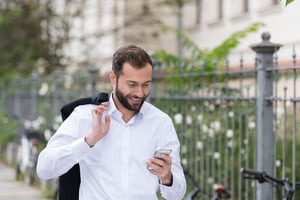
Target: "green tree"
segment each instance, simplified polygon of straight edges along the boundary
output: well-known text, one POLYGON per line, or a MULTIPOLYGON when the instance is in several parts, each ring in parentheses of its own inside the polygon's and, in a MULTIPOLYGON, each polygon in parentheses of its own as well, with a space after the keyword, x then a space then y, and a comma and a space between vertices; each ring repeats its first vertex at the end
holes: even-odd
POLYGON ((55 68, 62 68, 66 59, 64 56, 63 51, 64 44, 69 41, 69 33, 73 17, 80 13, 80 4, 77 0, 62 1, 61 5, 63 9, 59 14, 57 11, 56 1, 46 0, 30 0, 26 1, 18 0, 6 0, 0 2, 0 59, 1 66, 0 71, 0 79, 9 79, 14 77, 18 74, 22 76, 27 76, 33 71, 39 69, 43 74, 48 74, 55 70, 55 68))

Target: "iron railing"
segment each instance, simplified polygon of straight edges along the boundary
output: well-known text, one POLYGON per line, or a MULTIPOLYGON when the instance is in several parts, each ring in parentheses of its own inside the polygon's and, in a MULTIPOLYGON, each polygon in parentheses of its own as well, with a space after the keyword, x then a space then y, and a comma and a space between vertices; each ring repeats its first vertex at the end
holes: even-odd
MULTIPOLYGON (((232 70, 227 61, 222 67, 215 62, 214 71, 206 71, 205 61, 200 63, 197 71, 187 72, 183 69, 179 70, 175 66, 171 66, 168 74, 165 67, 156 67, 154 75, 154 88, 151 100, 173 118, 181 143, 182 163, 187 173, 192 176, 193 180, 189 181, 188 193, 193 191, 196 184, 200 189, 198 199, 209 199, 207 194, 211 194, 216 186, 222 184, 231 191, 234 199, 248 199, 267 200, 280 199, 271 185, 245 181, 240 173, 240 168, 250 168, 263 171, 276 177, 290 179, 294 183, 300 179, 299 162, 297 162, 300 158, 296 148, 300 143, 299 136, 300 129, 299 122, 299 93, 297 95, 297 85, 299 85, 298 75, 300 67, 296 65, 295 51, 293 55, 293 66, 278 66, 277 52, 281 45, 269 42, 270 35, 266 32, 262 36, 263 42, 250 46, 256 53, 256 59, 251 68, 245 68, 241 57, 239 70, 232 70), (286 96, 289 90, 291 96, 286 96)), ((296 197, 300 198, 299 192, 295 192, 296 197)))

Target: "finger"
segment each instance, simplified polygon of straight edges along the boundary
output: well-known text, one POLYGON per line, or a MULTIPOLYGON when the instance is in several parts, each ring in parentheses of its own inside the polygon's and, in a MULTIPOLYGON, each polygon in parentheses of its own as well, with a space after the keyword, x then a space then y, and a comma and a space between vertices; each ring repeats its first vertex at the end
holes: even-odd
POLYGON ((103 105, 98 105, 100 106, 95 107, 93 110, 94 113, 98 115, 102 115, 102 114, 106 109, 107 111, 107 106, 103 105))
POLYGON ((95 109, 100 110, 106 110, 108 108, 108 104, 101 104, 97 106, 96 105, 95 109))
POLYGON ((161 158, 152 157, 150 161, 152 161, 150 162, 154 164, 158 167, 163 167, 163 166, 165 163, 165 161, 161 158))
POLYGON ((151 161, 151 158, 150 160, 146 162, 147 168, 149 171, 155 171, 160 167, 158 165, 151 161))
POLYGON ((172 157, 166 154, 164 154, 163 153, 162 158, 168 165, 171 165, 172 163, 172 157))
POLYGON ((105 117, 105 124, 106 128, 109 128, 110 124, 110 117, 111 116, 107 115, 105 117))
POLYGON ((99 104, 107 107, 109 104, 109 102, 101 102, 103 103, 99 104))
POLYGON ((161 172, 160 168, 161 169, 162 168, 148 167, 149 172, 150 172, 155 175, 159 177, 161 172))
POLYGON ((93 109, 95 110, 92 110, 92 115, 94 119, 96 119, 101 118, 103 111, 97 109, 93 109))
POLYGON ((108 107, 109 103, 108 102, 104 102, 102 103, 97 106, 96 105, 96 109, 106 110, 108 107))

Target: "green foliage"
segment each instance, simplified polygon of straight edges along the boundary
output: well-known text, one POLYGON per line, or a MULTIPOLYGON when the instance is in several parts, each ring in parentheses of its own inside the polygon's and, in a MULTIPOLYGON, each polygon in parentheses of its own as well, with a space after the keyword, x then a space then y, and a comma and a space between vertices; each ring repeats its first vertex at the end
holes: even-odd
POLYGON ((243 38, 245 38, 251 33, 257 32, 260 27, 264 26, 264 24, 262 23, 252 23, 251 25, 240 31, 238 31, 234 33, 228 38, 221 43, 221 44, 216 47, 210 52, 209 52, 208 56, 212 61, 212 58, 214 58, 218 60, 224 60, 234 48, 238 46, 243 38))
POLYGON ((56 191, 55 188, 48 188, 42 191, 42 196, 46 198, 53 199, 54 199, 56 191))
POLYGON ((186 72, 192 69, 187 67, 192 64, 196 66, 191 70, 201 71, 201 66, 199 65, 200 61, 205 60, 205 67, 206 71, 211 71, 213 68, 214 59, 219 61, 222 60, 224 61, 231 51, 238 46, 241 40, 246 37, 251 33, 256 32, 265 24, 261 23, 253 23, 242 30, 236 32, 226 39, 219 45, 212 49, 211 51, 202 49, 195 43, 183 33, 178 31, 177 29, 172 28, 168 28, 168 30, 173 31, 181 41, 183 45, 183 49, 186 56, 182 58, 168 53, 164 50, 159 51, 155 53, 154 57, 159 60, 168 68, 172 67, 183 68, 180 72, 186 72))
POLYGON ((57 68, 63 68, 66 64, 67 59, 62 49, 69 39, 69 32, 72 22, 72 18, 80 14, 81 6, 73 0, 62 2, 61 6, 68 8, 72 7, 72 9, 63 9, 59 14, 56 5, 57 1, 47 0, 27 1, 11 0, 4 3, 0 3, 0 60, 1 64, 0 73, 0 80, 7 79, 11 79, 17 76, 22 76, 26 77, 34 71, 38 71, 46 75, 51 73, 57 68))
POLYGON ((13 119, 12 119, 5 115, 1 115, 0 120, 0 146, 5 146, 7 143, 8 142, 13 140, 15 136, 16 127, 17 125, 17 121, 13 119))
POLYGON ((17 73, 22 75, 26 75, 30 74, 36 61, 40 58, 44 56, 43 53, 47 47, 47 44, 41 40, 41 29, 39 25, 40 22, 36 15, 38 8, 37 4, 30 1, 26 4, 21 5, 19 4, 11 4, 10 6, 1 8, 0 17, 0 37, 2 38, 0 42, 0 52, 1 56, 0 60, 1 64, 0 74, 0 78, 9 79, 17 73))
MULTIPOLYGON (((227 57, 233 49, 237 47, 242 39, 247 37, 251 33, 257 32, 264 24, 262 23, 253 23, 242 30, 236 32, 226 39, 219 45, 209 51, 209 50, 202 49, 183 33, 173 28, 169 28, 167 29, 175 33, 182 43, 184 52, 184 57, 177 56, 169 53, 165 50, 160 50, 154 54, 154 58, 161 61, 163 67, 163 71, 173 75, 167 80, 176 87, 172 88, 178 88, 183 87, 191 82, 191 76, 187 73, 198 74, 211 73, 217 69, 225 69, 225 62, 227 57)), ((212 76, 205 76, 205 79, 198 79, 193 82, 195 87, 200 86, 203 81, 210 83, 214 77, 212 76)), ((218 80, 224 79, 225 78, 219 75, 218 80)), ((181 92, 188 92, 188 87, 187 90, 181 90, 181 92)))
POLYGON ((295 1, 293 0, 286 0, 286 6, 295 1))

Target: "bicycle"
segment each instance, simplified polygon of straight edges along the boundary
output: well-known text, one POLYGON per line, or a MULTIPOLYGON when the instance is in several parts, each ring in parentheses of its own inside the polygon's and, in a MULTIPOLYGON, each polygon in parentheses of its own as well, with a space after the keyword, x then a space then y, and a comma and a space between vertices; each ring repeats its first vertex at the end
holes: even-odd
MULTIPOLYGON (((272 185, 272 186, 276 186, 278 185, 283 186, 285 192, 285 196, 283 193, 282 195, 282 199, 285 200, 292 200, 294 193, 293 184, 292 182, 287 180, 288 179, 279 179, 269 175, 266 172, 262 171, 258 171, 251 169, 247 169, 241 168, 241 173, 245 176, 242 178, 247 179, 257 180, 260 184, 262 184, 266 182, 272 185)), ((300 182, 296 182, 295 184, 295 188, 298 189, 300 189, 300 182)), ((278 193, 278 187, 276 187, 278 193)))
POLYGON ((215 188, 214 189, 213 194, 208 193, 202 189, 201 189, 199 185, 193 176, 185 169, 184 170, 185 175, 189 177, 195 186, 195 189, 191 192, 189 194, 186 198, 186 200, 194 200, 197 196, 200 192, 201 193, 211 198, 213 199, 211 200, 231 199, 232 195, 231 194, 223 185, 219 185, 215 188))

